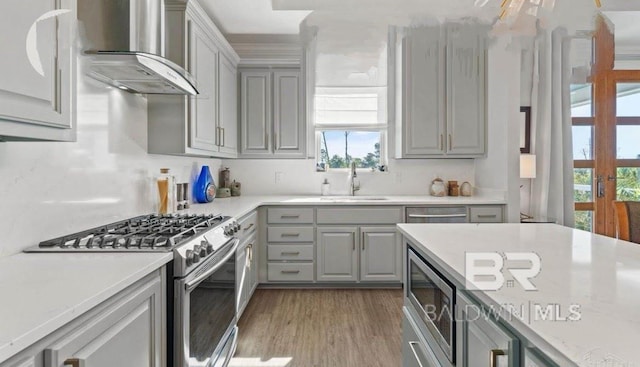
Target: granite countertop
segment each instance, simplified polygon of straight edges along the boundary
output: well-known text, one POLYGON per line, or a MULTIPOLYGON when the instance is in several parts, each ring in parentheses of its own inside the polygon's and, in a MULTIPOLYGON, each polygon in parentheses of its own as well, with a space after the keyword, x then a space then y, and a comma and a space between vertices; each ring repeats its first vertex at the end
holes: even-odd
MULTIPOLYGON (((640 245, 551 224, 398 224, 399 230, 425 254, 430 261, 460 287, 465 284, 465 252, 534 252, 541 257, 541 272, 530 280, 538 290, 526 291, 518 284, 503 287, 496 291, 469 291, 472 295, 486 305, 496 307, 513 317, 507 323, 555 360, 571 362, 578 366, 640 366, 638 343, 640 339, 640 245), (536 305, 543 307, 550 305, 559 312, 556 319, 543 319, 534 313, 536 305), (561 320, 571 315, 569 308, 577 304, 580 318, 561 320), (511 305, 520 313, 524 305, 523 315, 517 315, 511 305)), ((564 367, 569 363, 560 363, 564 367)))
POLYGON ((0 259, 0 293, 2 297, 0 304, 0 363, 63 326, 172 260, 173 253, 23 253, 0 259))

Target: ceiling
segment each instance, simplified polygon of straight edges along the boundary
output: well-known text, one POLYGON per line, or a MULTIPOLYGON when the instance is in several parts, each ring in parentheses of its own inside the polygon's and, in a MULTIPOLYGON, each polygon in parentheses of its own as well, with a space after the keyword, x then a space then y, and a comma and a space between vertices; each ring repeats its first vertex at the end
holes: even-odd
MULTIPOLYGON (((313 11, 331 11, 341 13, 369 13, 374 14, 383 12, 387 16, 392 13, 397 17, 407 16, 412 24, 424 17, 440 19, 471 16, 487 19, 498 15, 501 0, 489 0, 484 8, 473 7, 474 0, 200 0, 201 4, 225 34, 298 34, 300 23, 313 11)), ((595 9, 591 0, 565 0, 556 4, 558 12, 563 14, 561 24, 575 17, 577 11, 581 10, 590 13, 595 9)), ((640 0, 601 0, 605 11, 613 11, 640 10, 640 0)), ((569 30, 583 28, 584 24, 576 24, 575 27, 568 26, 569 30)))
POLYGON ((199 0, 205 10, 214 20, 217 26, 220 27, 222 32, 226 34, 299 34, 299 25, 311 11, 283 10, 272 10, 271 0, 199 0))

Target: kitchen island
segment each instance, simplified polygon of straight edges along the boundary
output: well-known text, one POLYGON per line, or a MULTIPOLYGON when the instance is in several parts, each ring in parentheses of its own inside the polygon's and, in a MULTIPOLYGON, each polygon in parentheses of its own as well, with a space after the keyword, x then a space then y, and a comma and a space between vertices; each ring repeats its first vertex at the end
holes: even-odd
POLYGON ((403 236, 403 244, 413 249, 460 292, 482 308, 494 310, 494 322, 519 341, 516 361, 508 366, 640 366, 638 343, 640 335, 640 245, 551 224, 399 224, 398 229, 403 236), (524 253, 537 255, 541 261, 540 272, 529 278, 535 289, 527 290, 510 274, 509 269, 530 267, 531 263, 511 263, 505 260, 502 272, 506 282, 496 290, 479 290, 465 278, 465 255, 470 252, 487 254, 524 253), (545 359, 542 364, 531 363, 524 358, 532 350, 545 359))

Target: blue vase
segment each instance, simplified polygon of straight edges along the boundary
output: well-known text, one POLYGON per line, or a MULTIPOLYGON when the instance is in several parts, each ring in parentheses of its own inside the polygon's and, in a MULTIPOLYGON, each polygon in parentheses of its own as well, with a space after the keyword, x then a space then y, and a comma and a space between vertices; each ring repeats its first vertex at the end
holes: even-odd
POLYGON ((214 181, 210 171, 209 167, 205 165, 206 166, 202 166, 200 174, 194 185, 194 197, 198 203, 208 203, 213 201, 215 197, 216 190, 214 181))

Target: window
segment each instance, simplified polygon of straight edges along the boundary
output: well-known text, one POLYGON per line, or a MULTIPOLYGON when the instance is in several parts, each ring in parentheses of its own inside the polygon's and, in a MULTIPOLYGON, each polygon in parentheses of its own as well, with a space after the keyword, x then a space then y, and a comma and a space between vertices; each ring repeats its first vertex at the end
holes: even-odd
POLYGON ((386 93, 386 88, 364 87, 343 88, 317 88, 315 99, 315 120, 317 140, 317 171, 332 169, 348 168, 353 161, 360 168, 380 169, 384 162, 383 145, 385 145, 386 129, 386 116, 380 116, 381 112, 387 110, 379 105, 386 102, 385 96, 380 94, 386 93))
POLYGON ((307 24, 314 24, 315 38, 313 42, 314 60, 311 64, 313 69, 313 109, 312 120, 316 136, 316 167, 318 171, 346 169, 352 162, 358 167, 382 171, 386 165, 386 140, 388 119, 387 112, 387 60, 388 24, 367 18, 338 15, 326 16, 314 13, 307 18, 307 24))

